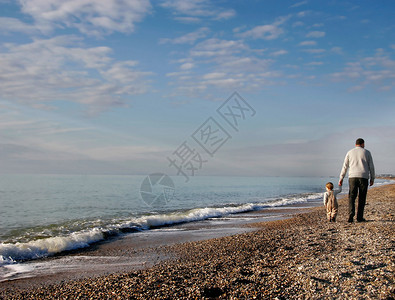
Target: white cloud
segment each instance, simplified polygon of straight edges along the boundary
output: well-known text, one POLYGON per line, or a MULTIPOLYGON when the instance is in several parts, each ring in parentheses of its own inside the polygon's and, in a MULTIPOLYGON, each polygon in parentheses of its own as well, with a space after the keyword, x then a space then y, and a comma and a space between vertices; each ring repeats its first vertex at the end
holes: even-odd
POLYGON ((311 11, 302 11, 298 13, 297 12, 297 16, 303 18, 301 17, 305 17, 311 14, 311 11))
MULTIPOLYGON (((316 139, 306 138, 298 132, 294 130, 295 126, 290 129, 288 134, 274 143, 257 143, 253 146, 234 148, 221 156, 229 155, 228 160, 236 161, 238 166, 245 168, 245 174, 251 175, 251 174, 275 176, 293 175, 298 176, 302 174, 306 176, 338 176, 346 153, 350 149, 351 149, 356 138, 362 136, 368 144, 368 148, 372 153, 377 173, 393 173, 395 160, 392 154, 395 150, 395 145, 393 138, 394 126, 361 128, 355 127, 345 131, 335 131, 328 134, 323 134, 316 139), (328 145, 327 141, 337 141, 328 145), (290 140, 289 136, 295 137, 290 140), (244 153, 249 153, 248 157, 244 153)), ((282 128, 275 128, 276 132, 269 131, 272 134, 278 136, 283 135, 282 128)), ((311 128, 304 126, 298 129, 303 129, 304 133, 311 132, 311 128)), ((258 140, 264 141, 265 137, 258 140)), ((234 170, 240 171, 234 166, 234 170)))
POLYGON ((257 26, 252 29, 239 34, 239 36, 244 37, 242 38, 249 37, 255 39, 261 39, 270 40, 277 39, 280 35, 284 33, 284 31, 280 26, 284 24, 289 18, 290 17, 279 17, 274 23, 270 24, 257 26))
POLYGON ((162 0, 162 6, 172 10, 176 16, 175 19, 183 22, 192 23, 199 22, 203 19, 219 20, 228 19, 234 17, 237 13, 232 9, 227 9, 220 7, 215 6, 211 1, 207 0, 162 0))
POLYGON ((236 12, 232 9, 228 10, 219 12, 215 18, 213 19, 218 20, 229 19, 235 16, 236 14, 236 12))
POLYGON ((226 73, 215 72, 213 73, 209 73, 204 75, 203 78, 203 79, 207 80, 223 78, 226 76, 226 73))
POLYGON ((33 106, 42 105, 51 106, 51 103, 61 100, 84 104, 89 112, 95 112, 107 109, 113 106, 124 105, 128 100, 128 96, 144 93, 149 83, 145 78, 151 74, 137 69, 137 61, 115 61, 110 57, 111 49, 107 47, 96 47, 86 48, 81 45, 81 41, 75 37, 65 36, 59 36, 51 39, 37 39, 30 43, 21 45, 5 44, 6 51, 0 52, 0 63, 2 70, 0 85, 0 94, 1 98, 33 106))
POLYGON ((325 32, 321 31, 312 31, 306 34, 307 39, 308 38, 320 38, 325 36, 326 34, 325 32))
POLYGON ((306 64, 308 66, 319 66, 325 64, 322 62, 311 62, 306 64))
POLYGON ((192 69, 195 65, 192 63, 185 63, 181 65, 180 68, 182 70, 187 70, 192 69))
POLYGON ((299 7, 303 5, 305 5, 309 2, 307 1, 300 1, 302 2, 298 2, 290 6, 290 8, 294 8, 299 7))
POLYGON ((392 90, 393 87, 388 85, 389 86, 382 86, 378 88, 378 90, 384 92, 392 90))
POLYGON ((299 45, 300 46, 314 46, 318 43, 315 41, 302 41, 304 42, 300 42, 299 45))
POLYGON ((251 37, 255 39, 263 39, 270 40, 278 38, 284 31, 280 28, 274 25, 263 25, 255 27, 254 28, 244 33, 242 36, 247 37, 251 37))
POLYGON ((284 50, 279 50, 274 52, 273 52, 269 55, 273 56, 277 56, 284 55, 288 53, 288 51, 284 50))
POLYGON ((304 23, 300 21, 296 21, 298 22, 294 22, 292 26, 293 27, 299 27, 304 26, 304 23))
POLYGON ((2 101, 0 107, 5 108, 0 110, 0 163, 2 167, 0 173, 28 172, 73 173, 107 172, 112 173, 123 170, 130 173, 151 164, 154 168, 164 158, 164 153, 169 151, 166 145, 162 146, 153 145, 149 139, 142 138, 132 132, 115 131, 105 127, 98 128, 90 123, 89 120, 79 121, 72 119, 65 118, 63 113, 37 111, 23 105, 2 101))
MULTIPOLYGON (((0 162, 2 166, 0 173, 6 173, 10 174, 15 173, 63 173, 100 174, 141 173, 150 168, 155 168, 163 159, 164 150, 159 147, 122 145, 108 146, 97 146, 89 145, 83 148, 76 145, 72 146, 64 141, 58 139, 52 142, 43 141, 39 138, 34 140, 29 140, 7 143, 0 142, 0 162)), ((74 138, 74 143, 84 143, 84 138, 74 138)), ((85 138, 90 138, 87 132, 85 138)), ((56 138, 56 134, 51 136, 56 138)), ((106 138, 104 135, 100 138, 106 138)))
POLYGON ((151 10, 151 5, 149 0, 135 0, 131 1, 121 0, 108 0, 104 1, 86 0, 49 0, 45 1, 41 0, 19 0, 22 8, 22 12, 32 16, 36 24, 40 28, 51 28, 64 27, 75 28, 84 34, 93 35, 101 35, 104 33, 110 33, 115 31, 127 33, 135 31, 135 23, 140 22, 151 10))
POLYGON ((223 56, 227 56, 235 53, 239 53, 243 50, 249 49, 242 41, 234 40, 222 40, 215 38, 211 38, 200 43, 195 46, 190 52, 192 56, 197 57, 204 57, 223 56))
POLYGON ((326 50, 324 49, 305 49, 301 51, 312 54, 320 54, 326 52, 326 50))
POLYGON ((40 31, 36 26, 29 24, 24 23, 19 20, 14 18, 4 17, 0 17, 0 31, 4 33, 5 34, 9 34, 12 32, 17 32, 32 35, 40 33, 40 31))
POLYGON ((383 92, 391 90, 395 85, 395 61, 393 60, 380 49, 377 51, 375 56, 367 57, 363 58, 358 61, 347 63, 342 72, 333 73, 332 78, 337 81, 340 80, 343 82, 347 79, 349 79, 353 85, 353 86, 347 90, 351 92, 359 91, 369 86, 373 86, 378 90, 383 92))
POLYGON ((206 27, 203 27, 195 31, 176 38, 171 39, 169 38, 164 38, 160 40, 161 45, 162 44, 166 43, 177 44, 193 44, 199 39, 205 38, 210 30, 206 27))
MULTIPOLYGON (((193 62, 194 66, 194 72, 190 69, 188 74, 181 72, 174 72, 167 75, 173 79, 172 84, 175 88, 173 95, 193 97, 197 97, 201 98, 212 93, 215 94, 215 90, 222 90, 226 89, 233 90, 255 90, 270 85, 277 84, 276 82, 281 75, 281 73, 269 70, 269 67, 274 61, 270 59, 265 59, 261 57, 262 53, 252 50, 241 40, 223 40, 215 38, 211 38, 201 42, 194 46, 189 52, 189 56, 178 61, 182 67, 187 63, 193 62)), ((277 55, 282 55, 288 53, 284 50, 280 50, 272 54, 277 55)))

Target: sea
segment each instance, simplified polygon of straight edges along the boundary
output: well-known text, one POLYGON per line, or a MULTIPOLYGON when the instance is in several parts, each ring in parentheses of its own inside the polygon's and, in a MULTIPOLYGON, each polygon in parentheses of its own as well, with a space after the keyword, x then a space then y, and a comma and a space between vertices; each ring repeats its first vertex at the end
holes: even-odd
MULTIPOLYGON (((133 239, 133 235, 140 232, 148 233, 168 228, 176 224, 193 223, 197 224, 210 219, 221 220, 231 215, 299 204, 310 206, 321 204, 326 182, 331 181, 336 185, 338 178, 330 177, 243 177, 217 176, 197 176, 186 182, 182 176, 171 177, 157 172, 148 176, 122 175, 0 175, 0 281, 9 275, 10 266, 16 266, 25 262, 55 256, 68 251, 79 249, 84 250, 99 242, 125 235, 133 239)), ((377 180, 375 185, 387 184, 387 180, 377 180)), ((347 193, 348 189, 345 184, 342 194, 347 193)))

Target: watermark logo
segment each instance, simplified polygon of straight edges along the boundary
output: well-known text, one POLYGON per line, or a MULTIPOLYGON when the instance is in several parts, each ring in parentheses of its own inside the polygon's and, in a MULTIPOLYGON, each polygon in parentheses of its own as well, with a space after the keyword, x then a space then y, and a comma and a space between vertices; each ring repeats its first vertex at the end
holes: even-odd
POLYGON ((212 158, 216 152, 232 137, 213 117, 209 117, 191 136, 203 150, 208 153, 212 158))
MULTIPOLYGON (((241 125, 247 118, 255 116, 256 112, 236 91, 216 110, 217 115, 208 117, 191 135, 191 139, 184 140, 172 153, 172 155, 167 157, 169 163, 168 167, 175 168, 176 175, 185 177, 185 182, 189 182, 190 178, 196 175, 208 161, 208 159, 213 157, 232 137, 230 132, 234 131, 238 132, 241 125)), ((142 183, 140 193, 144 202, 150 205, 166 205, 174 195, 175 189, 174 184, 170 177, 162 173, 155 173, 146 177, 142 183)))
POLYGON ((151 206, 163 206, 167 204, 171 199, 174 195, 175 191, 175 186, 173 181, 168 175, 161 173, 154 173, 147 176, 143 181, 140 188, 140 194, 142 198, 145 203, 151 206))
POLYGON ((248 117, 252 117, 257 113, 236 91, 217 109, 217 113, 236 131, 240 131, 239 130, 240 123, 248 117))

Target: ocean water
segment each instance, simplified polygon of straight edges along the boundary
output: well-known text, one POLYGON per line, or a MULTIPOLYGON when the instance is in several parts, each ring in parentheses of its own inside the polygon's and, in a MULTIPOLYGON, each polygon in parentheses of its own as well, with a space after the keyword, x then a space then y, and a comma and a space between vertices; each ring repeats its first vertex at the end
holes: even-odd
MULTIPOLYGON (((0 175, 0 267, 25 261, 51 256, 65 251, 87 247, 94 243, 118 235, 151 230, 170 225, 187 222, 197 222, 213 218, 221 218, 233 214, 299 203, 313 203, 322 200, 325 183, 331 181, 336 184, 338 178, 278 177, 194 177, 186 184, 183 177, 171 177, 174 188, 166 181, 161 181, 164 177, 153 177, 148 180, 146 176, 43 175, 0 175), (156 198, 147 198, 147 185, 143 182, 148 183, 148 195, 162 195, 156 198)), ((385 180, 378 180, 376 185, 384 184, 385 180)), ((342 191, 347 193, 347 185, 342 191)))

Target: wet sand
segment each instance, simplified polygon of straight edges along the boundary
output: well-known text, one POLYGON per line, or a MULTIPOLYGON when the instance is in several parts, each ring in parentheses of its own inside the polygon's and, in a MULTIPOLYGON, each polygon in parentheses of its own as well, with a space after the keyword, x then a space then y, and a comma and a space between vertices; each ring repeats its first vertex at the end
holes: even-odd
MULTIPOLYGON (((111 253, 118 253, 117 257, 123 257, 125 264, 134 261, 132 253, 144 253, 146 260, 137 260, 143 269, 122 273, 109 271, 110 275, 70 280, 66 277, 62 283, 43 282, 29 287, 29 280, 19 280, 0 283, 0 298, 9 299, 74 299, 78 297, 98 299, 197 298, 250 299, 254 298, 283 299, 390 299, 394 297, 394 275, 395 267, 394 256, 395 184, 373 188, 369 191, 365 213, 368 222, 348 224, 346 215, 347 207, 346 200, 340 200, 338 222, 330 223, 326 221, 324 206, 314 208, 308 213, 299 213, 291 218, 250 225, 254 222, 246 222, 245 232, 233 235, 202 240, 196 237, 185 236, 185 242, 180 244, 181 239, 177 239, 172 243, 161 243, 160 239, 156 239, 159 244, 146 247, 141 242, 141 248, 128 249, 128 239, 102 245, 98 248, 84 253, 86 257, 100 255, 109 258, 111 253)), ((168 228, 182 231, 181 225, 180 228, 168 228)))

